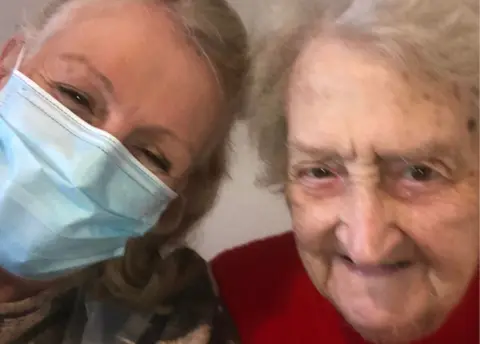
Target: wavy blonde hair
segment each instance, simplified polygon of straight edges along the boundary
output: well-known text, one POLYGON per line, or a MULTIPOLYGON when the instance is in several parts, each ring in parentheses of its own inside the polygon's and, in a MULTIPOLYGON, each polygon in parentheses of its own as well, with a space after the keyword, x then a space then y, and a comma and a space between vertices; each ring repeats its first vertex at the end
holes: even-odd
MULTIPOLYGON (((203 263, 198 256, 183 253, 164 258, 161 251, 164 246, 181 240, 214 205, 221 182, 227 171, 227 158, 229 151, 228 132, 235 119, 236 110, 242 98, 242 88, 248 65, 246 31, 237 13, 223 0, 53 0, 45 7, 37 21, 31 22, 24 26, 27 55, 32 55, 55 30, 67 24, 71 11, 88 3, 99 3, 128 1, 154 6, 160 6, 168 10, 175 22, 180 25, 189 41, 206 59, 213 69, 220 84, 224 102, 223 110, 226 117, 225 126, 217 130, 220 137, 212 139, 213 144, 209 152, 189 175, 188 183, 179 196, 168 208, 162 217, 157 227, 143 237, 132 240, 128 243, 124 257, 105 262, 85 271, 84 276, 97 275, 92 287, 97 296, 110 297, 125 301, 129 306, 139 308, 149 308, 160 305, 169 296, 191 280, 202 268, 203 263)), ((81 273, 71 279, 78 283, 81 273)))
POLYGON ((286 147, 287 131, 284 101, 291 71, 304 46, 312 39, 321 35, 334 35, 340 39, 367 42, 361 46, 374 50, 395 63, 398 68, 410 72, 420 72, 442 81, 449 82, 469 90, 467 100, 471 106, 473 120, 478 121, 479 75, 479 5, 478 0, 320 0, 300 0, 294 4, 296 16, 284 25, 253 43, 251 72, 248 78, 248 90, 245 113, 249 120, 250 133, 259 155, 264 164, 264 171, 259 177, 260 184, 282 192, 287 178, 287 151, 286 147))

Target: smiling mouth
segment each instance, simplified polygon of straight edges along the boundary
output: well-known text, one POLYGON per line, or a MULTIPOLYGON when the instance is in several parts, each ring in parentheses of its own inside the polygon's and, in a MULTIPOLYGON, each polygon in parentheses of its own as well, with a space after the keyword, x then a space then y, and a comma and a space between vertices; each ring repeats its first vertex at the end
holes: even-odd
POLYGON ((414 263, 410 261, 399 261, 391 263, 379 264, 372 265, 364 264, 358 264, 354 263, 352 259, 345 255, 340 255, 339 257, 342 263, 351 271, 358 274, 366 276, 378 276, 387 275, 399 272, 406 269, 410 268, 414 263))

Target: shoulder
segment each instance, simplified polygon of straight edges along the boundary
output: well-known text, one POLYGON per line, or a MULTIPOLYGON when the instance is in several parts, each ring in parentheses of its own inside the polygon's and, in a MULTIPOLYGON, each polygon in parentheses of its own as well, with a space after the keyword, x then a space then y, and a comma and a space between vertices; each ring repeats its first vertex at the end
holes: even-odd
POLYGON ((295 272, 303 270, 297 254, 293 234, 288 233, 259 240, 234 248, 222 253, 212 261, 211 266, 214 278, 218 287, 218 292, 236 325, 242 341, 252 343, 273 342, 277 335, 283 334, 278 329, 283 327, 284 321, 275 322, 273 332, 263 329, 259 331, 257 326, 271 319, 278 319, 278 305, 282 304, 285 296, 291 294, 291 286, 290 281, 295 279, 295 272))
POLYGON ((227 304, 228 308, 234 311, 236 307, 235 303, 239 302, 242 309, 249 303, 254 307, 264 297, 263 293, 271 290, 273 286, 279 291, 281 285, 299 270, 303 270, 296 251, 295 241, 292 233, 288 232, 283 234, 255 241, 223 252, 212 261, 211 266, 214 278, 218 286, 220 295, 227 304))
POLYGON ((240 274, 250 275, 253 273, 267 269, 271 271, 273 267, 272 262, 289 262, 298 260, 293 234, 289 232, 282 234, 254 241, 223 252, 214 259, 211 263, 212 269, 216 280, 222 280, 225 278, 232 279, 240 278, 240 274))
POLYGON ((245 299, 249 297, 253 298, 262 297, 261 290, 269 289, 275 285, 278 287, 283 281, 299 270, 303 270, 300 260, 297 253, 293 234, 289 232, 283 234, 255 241, 226 251, 217 256, 211 263, 211 267, 214 278, 219 288, 221 297, 228 302, 228 298, 231 296, 237 299, 239 293, 242 293, 245 299), (255 288, 252 290, 252 280, 255 284, 255 288))
POLYGON ((327 300, 320 295, 313 285, 304 269, 297 252, 293 233, 286 233, 281 235, 260 240, 226 251, 214 259, 212 263, 212 271, 219 290, 220 295, 235 323, 239 332, 242 342, 251 343, 310 343, 322 338, 329 342, 336 342, 338 332, 331 329, 337 327, 339 321, 335 311, 327 300), (332 340, 326 338, 324 333, 330 333, 332 340), (319 314, 313 318, 311 314, 319 314))
POLYGON ((253 308, 261 300, 265 301, 264 293, 268 293, 274 288, 278 293, 286 281, 290 280, 299 271, 304 271, 297 253, 293 233, 285 233, 280 235, 258 240, 223 252, 212 261, 211 266, 214 278, 219 289, 219 294, 233 312, 237 302, 242 309, 250 303, 253 308))
POLYGON ((153 276, 151 280, 157 283, 138 289, 137 299, 148 294, 150 300, 141 306, 131 304, 122 298, 112 296, 99 298, 87 293, 81 293, 77 302, 76 313, 72 318, 67 337, 72 338, 82 337, 85 341, 111 343, 119 341, 127 343, 177 343, 181 344, 194 343, 202 344, 213 343, 238 343, 238 335, 232 321, 223 308, 215 290, 215 285, 212 279, 207 262, 194 251, 188 248, 179 248, 157 263, 158 274, 153 276))

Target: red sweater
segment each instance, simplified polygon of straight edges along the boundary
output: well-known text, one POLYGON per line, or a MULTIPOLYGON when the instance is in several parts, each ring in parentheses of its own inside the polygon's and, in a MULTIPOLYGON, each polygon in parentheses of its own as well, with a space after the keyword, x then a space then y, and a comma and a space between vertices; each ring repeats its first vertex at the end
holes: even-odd
MULTIPOLYGON (((213 272, 219 286, 221 296, 238 328, 243 344, 304 344, 315 343, 338 344, 363 344, 367 343, 347 324, 326 299, 317 292, 304 270, 295 248, 293 235, 289 233, 255 242, 223 253, 212 262, 213 272)), ((416 344, 479 344, 479 285, 477 276, 474 280, 462 303, 454 310, 444 326, 433 335, 416 344)))

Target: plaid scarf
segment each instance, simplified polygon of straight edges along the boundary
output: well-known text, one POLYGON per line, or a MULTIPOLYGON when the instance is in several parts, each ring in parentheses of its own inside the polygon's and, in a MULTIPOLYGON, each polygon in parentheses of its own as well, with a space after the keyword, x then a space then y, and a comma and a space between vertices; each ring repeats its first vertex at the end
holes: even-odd
MULTIPOLYGON (((29 300, 7 305, 0 305, 0 344, 168 344, 238 344, 239 340, 232 322, 218 297, 206 262, 202 260, 204 268, 194 281, 181 290, 177 290, 165 303, 167 307, 162 310, 147 312, 134 311, 115 300, 92 301, 81 288, 72 288, 55 297, 48 292, 29 300)), ((199 259, 199 255, 193 255, 199 259)))

